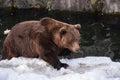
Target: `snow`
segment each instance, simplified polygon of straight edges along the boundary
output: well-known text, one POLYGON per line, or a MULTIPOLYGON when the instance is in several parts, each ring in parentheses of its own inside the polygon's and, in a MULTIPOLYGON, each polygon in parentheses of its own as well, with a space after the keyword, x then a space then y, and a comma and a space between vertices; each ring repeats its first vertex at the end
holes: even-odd
POLYGON ((12 30, 7 29, 4 31, 4 35, 6 35, 12 30))
POLYGON ((59 70, 54 69, 53 67, 44 61, 40 59, 34 58, 28 58, 21 57, 17 58, 13 58, 10 60, 1 60, 0 63, 0 80, 120 80, 120 64, 119 62, 115 62, 111 61, 111 59, 107 57, 87 57, 83 58, 69 59, 61 59, 61 63, 62 62, 69 64, 69 67, 66 69, 62 68, 59 70))

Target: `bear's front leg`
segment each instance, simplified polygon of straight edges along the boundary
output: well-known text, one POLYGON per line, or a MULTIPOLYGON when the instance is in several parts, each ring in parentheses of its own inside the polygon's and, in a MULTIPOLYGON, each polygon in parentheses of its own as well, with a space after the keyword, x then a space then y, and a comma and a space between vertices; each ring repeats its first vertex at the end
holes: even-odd
POLYGON ((69 65, 65 63, 61 63, 58 58, 57 55, 54 55, 48 54, 43 57, 41 58, 50 64, 51 65, 58 70, 62 67, 67 68, 68 66, 69 65))

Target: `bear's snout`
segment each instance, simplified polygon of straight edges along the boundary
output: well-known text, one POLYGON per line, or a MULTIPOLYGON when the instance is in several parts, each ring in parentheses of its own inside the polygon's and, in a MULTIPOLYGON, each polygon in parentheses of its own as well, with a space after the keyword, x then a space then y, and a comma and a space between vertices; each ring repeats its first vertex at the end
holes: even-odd
POLYGON ((79 43, 75 42, 74 42, 70 48, 71 51, 76 53, 80 51, 80 48, 79 43))

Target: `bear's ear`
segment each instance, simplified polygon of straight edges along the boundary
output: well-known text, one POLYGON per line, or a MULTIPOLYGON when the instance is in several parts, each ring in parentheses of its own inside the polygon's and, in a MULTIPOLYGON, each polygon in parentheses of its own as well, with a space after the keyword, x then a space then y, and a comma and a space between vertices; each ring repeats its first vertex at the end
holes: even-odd
POLYGON ((63 35, 67 33, 66 29, 65 28, 61 28, 60 30, 60 34, 63 35))
POLYGON ((75 27, 75 28, 79 30, 81 29, 81 25, 79 24, 77 24, 73 26, 75 27))
POLYGON ((40 21, 40 24, 44 26, 52 25, 54 21, 52 18, 46 17, 44 19, 43 17, 40 21))

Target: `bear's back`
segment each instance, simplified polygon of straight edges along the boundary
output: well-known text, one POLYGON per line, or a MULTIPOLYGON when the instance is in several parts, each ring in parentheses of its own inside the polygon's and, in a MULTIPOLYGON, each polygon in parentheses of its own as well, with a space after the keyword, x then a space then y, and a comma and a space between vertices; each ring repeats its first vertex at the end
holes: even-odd
POLYGON ((30 31, 32 28, 33 27, 36 25, 40 25, 39 22, 40 21, 25 21, 20 23, 19 23, 14 26, 11 30, 11 31, 13 34, 16 33, 15 36, 16 34, 20 34, 24 33, 24 34, 30 31))

